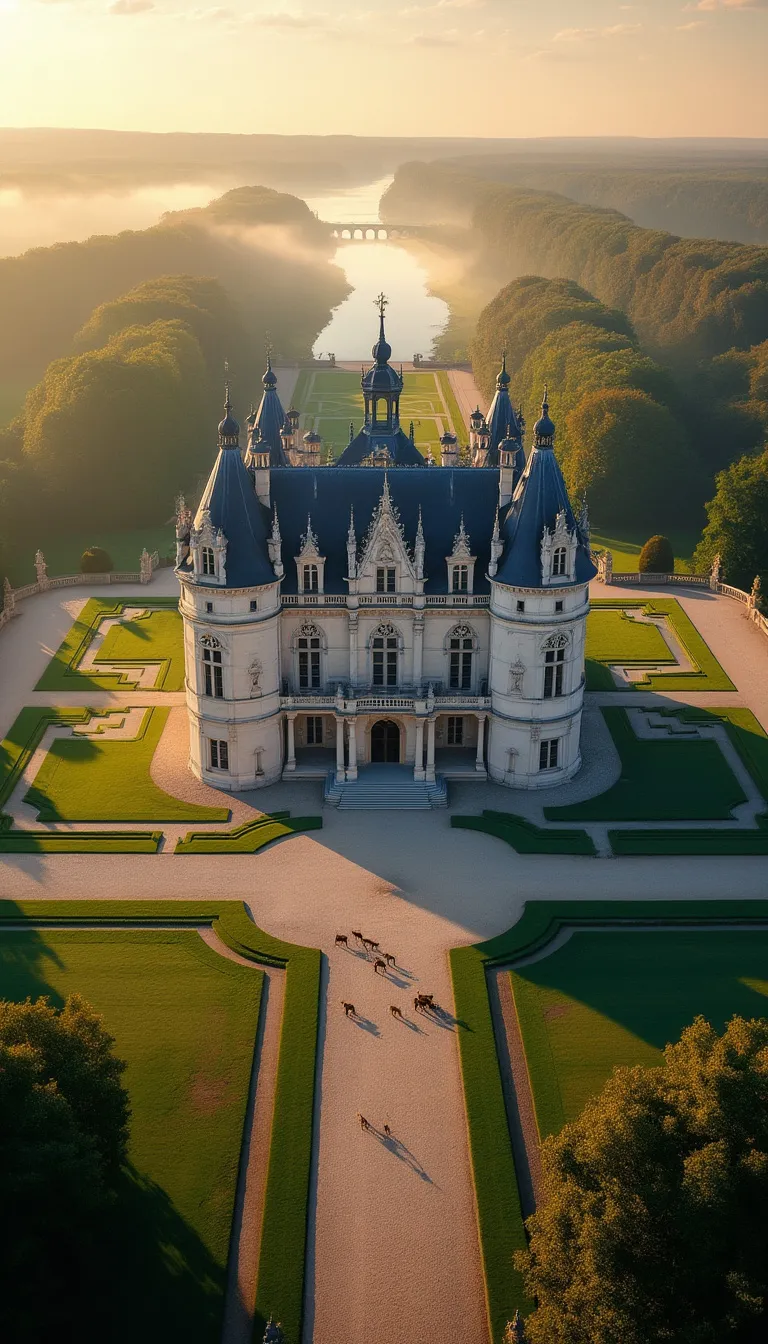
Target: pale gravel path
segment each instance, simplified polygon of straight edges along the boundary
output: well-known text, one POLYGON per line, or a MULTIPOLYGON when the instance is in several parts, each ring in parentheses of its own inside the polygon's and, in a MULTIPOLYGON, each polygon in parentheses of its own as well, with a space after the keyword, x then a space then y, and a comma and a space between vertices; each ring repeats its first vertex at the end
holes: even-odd
POLYGON ((475 382, 473 374, 469 370, 449 369, 448 378, 467 425, 470 415, 478 405, 485 414, 488 404, 487 399, 481 394, 475 382))

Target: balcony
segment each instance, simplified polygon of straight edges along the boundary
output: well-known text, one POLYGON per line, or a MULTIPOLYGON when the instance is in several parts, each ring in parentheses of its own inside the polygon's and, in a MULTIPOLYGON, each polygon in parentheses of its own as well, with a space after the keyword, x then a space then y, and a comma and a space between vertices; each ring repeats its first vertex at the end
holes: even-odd
POLYGON ((323 710, 341 713, 396 711, 410 713, 431 714, 442 710, 454 713, 463 709, 476 712, 490 710, 491 704, 487 683, 483 681, 478 691, 449 688, 438 682, 429 684, 425 682, 418 686, 403 685, 390 687, 368 686, 352 688, 341 683, 322 689, 301 689, 293 692, 288 683, 284 683, 281 696, 281 708, 288 710, 305 710, 316 713, 323 710))

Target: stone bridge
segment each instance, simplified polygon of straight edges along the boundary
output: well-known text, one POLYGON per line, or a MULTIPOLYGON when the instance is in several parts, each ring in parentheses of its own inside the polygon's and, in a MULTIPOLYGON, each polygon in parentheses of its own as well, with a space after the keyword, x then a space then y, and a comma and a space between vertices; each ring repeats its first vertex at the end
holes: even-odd
POLYGON ((421 226, 408 224, 393 224, 376 221, 367 223, 345 222, 327 222, 327 226, 331 232, 331 236, 341 242, 388 241, 419 236, 427 230, 421 226))

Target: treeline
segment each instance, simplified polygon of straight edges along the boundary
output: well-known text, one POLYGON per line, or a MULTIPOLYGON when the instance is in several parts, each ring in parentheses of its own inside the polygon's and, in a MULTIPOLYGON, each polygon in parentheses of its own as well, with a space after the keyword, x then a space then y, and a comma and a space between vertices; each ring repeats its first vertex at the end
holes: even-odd
POLYGON ((237 353, 237 371, 243 374, 262 349, 266 330, 281 358, 305 357, 332 310, 349 292, 342 272, 328 263, 333 245, 303 200, 261 187, 245 187, 226 194, 205 208, 171 214, 153 228, 34 249, 18 257, 0 259, 0 309, 5 317, 0 332, 0 365, 5 383, 17 381, 28 387, 41 376, 50 361, 71 351, 75 335, 98 305, 110 301, 148 279, 178 273, 216 278, 229 293, 237 310, 245 342, 237 353))
POLYGON ((521 161, 516 157, 494 155, 456 160, 456 167, 479 178, 535 190, 560 193, 580 203, 619 210, 643 228, 660 229, 686 237, 711 237, 758 244, 768 244, 768 174, 763 161, 751 167, 719 166, 672 168, 668 166, 570 160, 521 161))
POLYGON ((621 310, 609 309, 572 281, 527 276, 507 284, 480 315, 471 354, 478 385, 490 397, 502 347, 507 349, 507 364, 516 400, 521 401, 529 425, 537 417, 543 389, 548 385, 551 413, 558 427, 557 452, 572 497, 577 500, 586 492, 593 516, 613 526, 648 529, 672 526, 699 510, 706 494, 706 472, 694 453, 680 413, 681 397, 670 373, 641 351, 631 324, 621 310))

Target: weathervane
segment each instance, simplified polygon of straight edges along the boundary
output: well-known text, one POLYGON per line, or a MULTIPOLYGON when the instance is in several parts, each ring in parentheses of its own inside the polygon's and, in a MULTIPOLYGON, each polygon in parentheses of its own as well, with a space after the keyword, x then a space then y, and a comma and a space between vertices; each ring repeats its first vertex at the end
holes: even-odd
POLYGON ((384 315, 384 311, 389 302, 383 292, 381 292, 374 301, 375 305, 378 308, 380 316, 383 320, 384 315))

